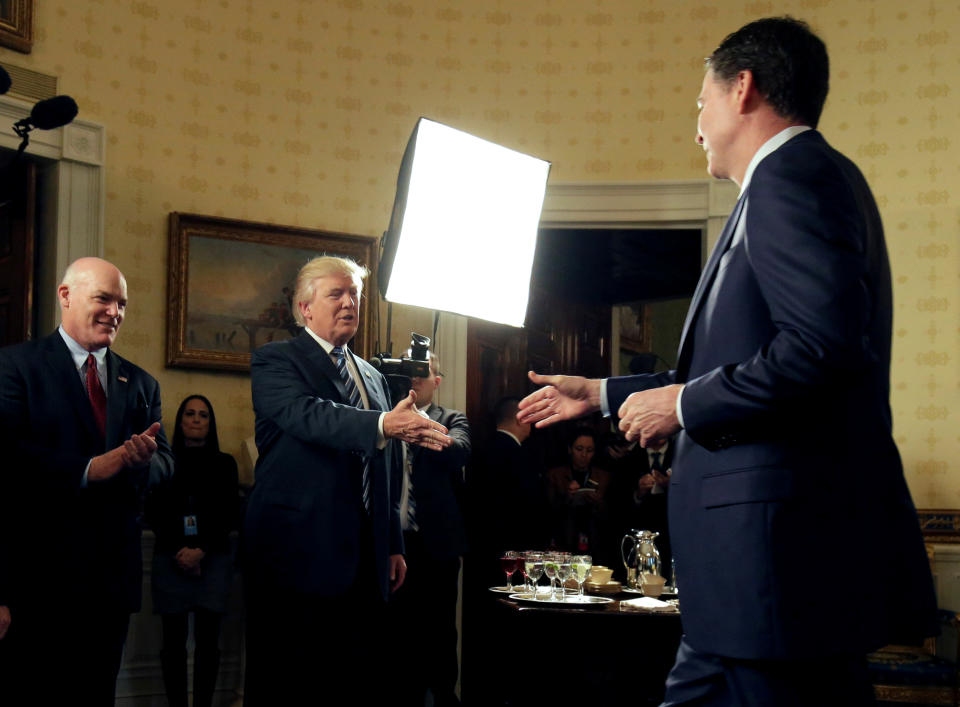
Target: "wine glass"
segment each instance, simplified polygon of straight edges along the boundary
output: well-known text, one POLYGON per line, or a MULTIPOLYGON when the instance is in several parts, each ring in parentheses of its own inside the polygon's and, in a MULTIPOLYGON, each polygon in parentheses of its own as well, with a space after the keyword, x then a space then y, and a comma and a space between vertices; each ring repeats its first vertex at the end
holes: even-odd
POLYGON ((511 577, 518 567, 518 554, 514 551, 505 551, 500 559, 501 567, 506 575, 506 587, 507 591, 512 591, 511 577))
POLYGON ((552 553, 544 555, 543 567, 544 572, 550 581, 551 593, 551 600, 556 600, 556 589, 553 581, 557 578, 559 566, 559 555, 552 553))
POLYGON ((583 585, 592 567, 592 557, 589 555, 577 555, 572 558, 571 566, 572 574, 578 585, 578 594, 581 598, 584 594, 583 585))
POLYGON ((566 579, 570 576, 571 570, 572 557, 570 553, 563 552, 558 555, 558 570, 557 572, 558 580, 561 590, 561 598, 565 601, 566 588, 565 585, 566 579))
POLYGON ((544 571, 544 557, 542 553, 536 552, 527 552, 524 559, 525 569, 525 573, 530 581, 532 598, 536 600, 538 591, 538 582, 544 571))

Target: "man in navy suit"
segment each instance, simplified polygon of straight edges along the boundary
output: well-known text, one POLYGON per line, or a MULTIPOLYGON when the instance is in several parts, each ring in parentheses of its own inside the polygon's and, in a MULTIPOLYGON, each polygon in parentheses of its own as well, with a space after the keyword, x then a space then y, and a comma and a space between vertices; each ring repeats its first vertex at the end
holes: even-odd
POLYGON ((403 583, 406 569, 400 521, 401 451, 397 440, 439 451, 453 443, 443 426, 418 414, 413 391, 392 410, 385 378, 347 348, 359 325, 359 301, 365 269, 344 258, 320 257, 309 262, 299 271, 293 301, 294 315, 305 331, 295 338, 262 346, 252 356, 252 390, 258 452, 255 486, 249 498, 242 541, 247 609, 247 654, 245 703, 253 705, 361 703, 379 697, 386 685, 367 669, 376 666, 385 647, 385 608, 388 595, 403 583))
POLYGON ((892 436, 889 391, 892 305, 890 275, 879 212, 862 174, 815 131, 829 83, 826 47, 801 21, 779 18, 754 21, 726 38, 710 57, 699 100, 697 142, 705 149, 711 176, 732 179, 742 193, 701 277, 683 328, 676 371, 604 380, 530 375, 544 387, 522 402, 521 419, 544 425, 601 409, 616 412, 625 435, 647 447, 678 432, 668 503, 685 635, 667 685, 665 705, 861 705, 873 702, 864 653, 896 638, 927 636, 935 632, 932 582, 915 513, 892 436))
POLYGON ((130 613, 140 610, 141 568, 139 503, 148 481, 160 481, 172 473, 172 454, 162 430, 160 392, 155 378, 110 350, 125 315, 127 296, 126 280, 114 265, 98 258, 81 258, 69 266, 57 291, 63 322, 53 335, 0 350, 0 436, 4 457, 0 488, 4 528, 0 534, 0 604, 9 606, 9 632, 0 643, 0 672, 6 671, 0 701, 10 698, 10 704, 57 703, 112 704, 130 613))
POLYGON ((409 571, 404 585, 392 599, 394 618, 407 644, 401 663, 399 694, 401 704, 422 707, 429 689, 436 707, 460 704, 454 692, 458 673, 456 618, 461 557, 466 549, 466 538, 462 508, 464 484, 464 468, 471 451, 470 427, 466 416, 462 411, 441 407, 433 400, 442 378, 438 370, 438 357, 430 352, 429 376, 412 378, 412 386, 417 396, 417 406, 426 416, 447 428, 453 443, 441 452, 408 445, 404 455, 405 482, 401 502, 401 519, 409 571))

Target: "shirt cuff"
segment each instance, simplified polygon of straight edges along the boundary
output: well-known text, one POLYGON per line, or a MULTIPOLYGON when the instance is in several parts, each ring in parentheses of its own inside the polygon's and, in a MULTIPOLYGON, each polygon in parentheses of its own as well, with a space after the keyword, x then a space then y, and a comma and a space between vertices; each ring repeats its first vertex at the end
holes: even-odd
POLYGON ((386 446, 387 441, 386 439, 383 426, 384 424, 384 417, 387 412, 381 412, 378 422, 377 448, 383 450, 386 446))
POLYGON ((607 397, 607 379, 603 378, 600 382, 600 398, 601 410, 603 417, 610 417, 611 414, 609 404, 607 397))
POLYGON ((685 428, 683 419, 681 402, 683 393, 685 389, 685 385, 682 385, 678 393, 676 401, 676 415, 681 428, 685 428))
POLYGON ((84 470, 81 480, 80 484, 80 488, 87 488, 88 484, 88 474, 90 466, 92 463, 92 457, 88 462, 84 470))

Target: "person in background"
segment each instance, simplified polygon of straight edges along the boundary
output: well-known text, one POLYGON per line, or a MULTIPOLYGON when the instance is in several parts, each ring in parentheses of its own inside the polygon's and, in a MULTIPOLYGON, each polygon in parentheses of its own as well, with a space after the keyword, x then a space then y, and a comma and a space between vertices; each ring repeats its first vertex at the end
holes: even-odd
POLYGON ((569 463, 549 470, 546 476, 546 493, 551 516, 554 540, 561 549, 571 552, 597 554, 605 518, 607 492, 610 482, 610 475, 606 470, 595 467, 593 461, 596 451, 596 435, 590 428, 576 427, 570 435, 570 443, 567 447, 569 463))
POLYGON ((146 487, 171 475, 174 461, 162 429, 160 388, 151 375, 111 350, 127 311, 127 283, 119 268, 100 258, 84 257, 68 266, 56 291, 63 321, 57 331, 45 337, 0 349, 0 444, 4 457, 0 469, 0 495, 3 532, 0 536, 0 604, 9 608, 8 634, 0 641, 0 667, 6 676, 0 690, 0 702, 11 705, 36 704, 40 685, 45 704, 112 705, 130 614, 140 610, 142 575, 140 505, 146 487), (50 680, 50 666, 56 666, 57 680, 50 680))
POLYGON ((429 688, 435 707, 446 707, 459 704, 455 691, 458 673, 456 618, 461 557, 467 548, 462 508, 465 464, 471 451, 470 429, 465 413, 438 405, 433 399, 442 380, 436 355, 430 352, 429 376, 412 378, 412 387, 417 396, 417 407, 430 419, 446 427, 453 443, 441 452, 403 443, 404 483, 401 498, 401 521, 403 525, 407 579, 391 598, 391 611, 398 627, 396 634, 409 639, 400 661, 400 678, 397 690, 401 705, 423 707, 429 688))
POLYGON ((219 640, 221 619, 226 613, 234 566, 228 534, 236 527, 239 507, 238 470, 234 457, 220 451, 214 410, 209 400, 201 395, 191 395, 183 400, 177 412, 173 440, 175 468, 172 478, 153 488, 146 498, 145 515, 156 536, 151 576, 154 611, 162 617, 162 636, 161 663, 168 702, 173 707, 187 707, 187 642, 189 613, 194 615, 194 660, 193 707, 211 707, 219 666, 219 640))

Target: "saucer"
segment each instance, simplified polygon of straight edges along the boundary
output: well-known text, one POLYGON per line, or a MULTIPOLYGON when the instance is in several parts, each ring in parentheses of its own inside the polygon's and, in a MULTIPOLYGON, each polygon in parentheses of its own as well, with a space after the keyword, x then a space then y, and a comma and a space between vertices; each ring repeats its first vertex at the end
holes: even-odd
POLYGON ((611 580, 605 583, 601 584, 587 581, 583 584, 585 591, 595 594, 615 594, 622 591, 622 585, 619 581, 611 580))

